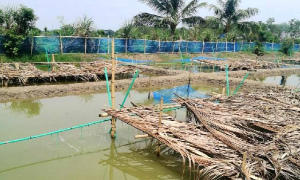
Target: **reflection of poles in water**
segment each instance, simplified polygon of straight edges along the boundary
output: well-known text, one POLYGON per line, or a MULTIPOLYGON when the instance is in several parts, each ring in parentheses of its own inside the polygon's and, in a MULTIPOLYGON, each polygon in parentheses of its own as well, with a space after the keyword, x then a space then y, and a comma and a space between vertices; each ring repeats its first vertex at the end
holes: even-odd
POLYGON ((148 99, 150 99, 151 93, 151 76, 149 76, 149 88, 148 99))
POLYGON ((285 76, 281 76, 281 80, 280 85, 285 86, 286 84, 286 80, 285 76))
MULTIPOLYGON (((113 164, 113 160, 115 159, 115 152, 117 155, 117 151, 115 143, 115 138, 111 138, 110 154, 110 158, 113 164)), ((113 180, 113 165, 110 165, 110 178, 108 179, 113 180)))

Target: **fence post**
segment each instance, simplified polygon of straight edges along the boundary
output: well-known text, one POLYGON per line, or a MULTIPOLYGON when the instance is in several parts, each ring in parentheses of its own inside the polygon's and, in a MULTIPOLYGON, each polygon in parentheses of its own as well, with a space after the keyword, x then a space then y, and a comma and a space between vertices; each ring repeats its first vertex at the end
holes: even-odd
POLYGON ((56 71, 55 58, 54 54, 52 54, 52 72, 55 72, 56 71))
POLYGON ((236 51, 236 41, 234 39, 234 54, 236 51))
POLYGON ((60 34, 60 44, 61 54, 63 54, 63 47, 62 36, 60 34))
POLYGON ((86 55, 87 49, 87 37, 85 37, 85 46, 84 49, 85 47, 84 52, 86 55))
POLYGON ((186 41, 186 53, 188 53, 188 41, 186 41))
POLYGON ((225 44, 226 48, 225 46, 225 52, 227 52, 228 48, 227 38, 225 44))
POLYGON ((242 42, 240 50, 241 52, 243 50, 243 46, 244 42, 242 39, 242 42))
POLYGON ((99 40, 98 45, 97 53, 98 55, 100 51, 100 47, 101 37, 99 34, 99 38, 98 42, 99 40))
POLYGON ((217 52, 218 46, 218 39, 216 42, 215 52, 217 52))
POLYGON ((175 47, 175 43, 173 38, 173 43, 172 54, 174 54, 175 47))
POLYGON ((203 40, 202 53, 203 54, 204 54, 205 42, 203 40))
POLYGON ((252 43, 250 39, 250 41, 248 51, 252 50, 251 49, 251 43, 252 43))
POLYGON ((161 41, 159 37, 159 42, 158 53, 160 53, 161 45, 161 41))
POLYGON ((146 38, 145 36, 144 43, 144 54, 146 54, 146 38))
POLYGON ((107 47, 108 46, 107 54, 108 53, 109 54, 110 53, 110 49, 108 48, 110 48, 109 41, 109 37, 110 39, 109 34, 107 38, 108 43, 107 47))
POLYGON ((128 42, 128 38, 126 38, 125 41, 125 52, 127 55, 128 44, 127 40, 128 42))
POLYGON ((272 51, 274 51, 274 42, 273 40, 272 47, 272 51))
POLYGON ((31 57, 33 54, 33 45, 34 37, 32 35, 31 42, 31 57))

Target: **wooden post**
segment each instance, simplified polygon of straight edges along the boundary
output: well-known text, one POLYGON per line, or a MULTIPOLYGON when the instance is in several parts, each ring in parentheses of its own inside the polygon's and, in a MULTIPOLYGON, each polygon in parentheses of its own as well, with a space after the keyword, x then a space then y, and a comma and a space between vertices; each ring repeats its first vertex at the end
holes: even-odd
POLYGON ((243 46, 244 42, 242 39, 242 44, 240 50, 241 52, 243 50, 243 46))
POLYGON ((33 55, 33 51, 34 43, 34 37, 32 35, 31 42, 31 57, 33 55))
POLYGON ((161 45, 161 40, 159 38, 159 42, 158 53, 160 53, 161 45))
POLYGON ((97 54, 99 54, 100 50, 101 36, 99 34, 99 38, 98 42, 99 40, 98 45, 97 54))
POLYGON ((216 41, 215 53, 216 51, 217 53, 218 45, 218 41, 216 41))
POLYGON ((204 40, 203 42, 202 50, 202 54, 204 54, 205 44, 204 40))
POLYGON ((144 54, 146 54, 146 38, 145 36, 144 43, 144 54))
POLYGON ((252 43, 250 39, 250 41, 248 51, 251 49, 251 43, 252 43))
POLYGON ((61 54, 63 54, 63 44, 61 34, 60 36, 60 44, 61 54))
POLYGON ((52 72, 55 72, 56 71, 55 58, 54 54, 52 54, 52 72))
MULTIPOLYGON (((159 119, 158 132, 161 127, 162 125, 162 120, 163 106, 163 97, 161 97, 160 102, 160 110, 159 119)), ((158 140, 157 154, 157 156, 160 156, 160 144, 158 140)))
POLYGON ((226 48, 225 46, 225 52, 227 52, 228 48, 228 44, 227 46, 228 42, 227 44, 227 38, 225 44, 226 48))
POLYGON ((151 76, 149 76, 149 88, 148 99, 150 99, 151 93, 151 76))
POLYGON ((125 41, 125 53, 127 53, 128 49, 127 51, 128 47, 128 38, 126 38, 125 41))
POLYGON ((3 60, 0 55, 1 63, 2 73, 1 84, 3 88, 4 84, 4 80, 3 82, 4 74, 4 69, 3 60))
POLYGON ((234 39, 234 54, 236 51, 236 41, 234 39))
POLYGON ((272 47, 272 51, 274 51, 274 42, 273 40, 272 47))
POLYGON ((107 54, 108 53, 109 55, 110 51, 109 46, 110 48, 109 41, 109 37, 110 39, 109 34, 107 38, 108 43, 107 47, 108 46, 107 54))
POLYGON ((84 48, 84 54, 86 54, 87 50, 87 37, 85 37, 85 48, 84 46, 85 50, 84 48))
POLYGON ((225 95, 225 87, 223 87, 222 91, 222 95, 225 95))
MULTIPOLYGON (((111 85, 111 91, 112 105, 112 109, 115 110, 115 46, 114 39, 113 37, 111 46, 112 48, 111 54, 112 64, 112 68, 111 85)), ((116 125, 116 121, 115 117, 112 117, 111 126, 112 130, 111 128, 111 137, 114 138, 115 138, 116 125)))
POLYGON ((188 41, 186 41, 186 53, 188 53, 188 41))
POLYGON ((173 43, 172 54, 174 54, 175 47, 175 43, 173 39, 173 43))

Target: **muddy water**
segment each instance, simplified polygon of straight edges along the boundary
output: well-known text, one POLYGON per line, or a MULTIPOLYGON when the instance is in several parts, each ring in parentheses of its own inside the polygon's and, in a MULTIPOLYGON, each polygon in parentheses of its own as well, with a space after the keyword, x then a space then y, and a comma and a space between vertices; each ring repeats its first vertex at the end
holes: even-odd
POLYGON ((183 65, 177 64, 173 64, 175 65, 170 64, 166 64, 164 65, 159 65, 156 67, 162 67, 166 69, 176 70, 189 71, 191 70, 194 73, 205 73, 218 72, 221 70, 217 67, 210 66, 206 65, 194 64, 193 65, 192 67, 190 64, 181 64, 183 65))
MULTIPOLYGON (((110 179, 120 180, 124 179, 128 180, 143 179, 181 179, 182 175, 182 161, 180 155, 169 150, 163 152, 162 156, 157 158, 155 153, 156 147, 156 142, 151 139, 134 139, 134 135, 142 133, 124 123, 117 121, 117 137, 115 141, 112 141, 109 134, 110 126, 110 121, 96 125, 62 133, 56 135, 0 146, 0 180, 23 179, 110 179)), ((91 94, 30 100, 16 101, 0 104, 0 141, 10 140, 40 134, 81 124, 97 121, 101 119, 97 116, 108 104, 107 94, 102 94, 91 94)), ((132 91, 129 96, 125 105, 130 107, 130 101, 143 104, 153 104, 157 102, 152 99, 147 99, 148 93, 144 91, 132 91)), ((174 112, 170 114, 182 120, 185 120, 185 110, 181 109, 174 112)), ((193 87, 203 93, 214 91, 218 92, 221 90, 210 87, 193 87)), ((116 104, 121 104, 126 92, 118 92, 116 95, 116 104)), ((185 173, 184 177, 188 178, 188 173, 185 173)))
POLYGON ((265 77, 255 78, 255 80, 265 83, 279 85, 285 86, 300 87, 300 74, 292 74, 294 75, 286 76, 273 76, 265 77))

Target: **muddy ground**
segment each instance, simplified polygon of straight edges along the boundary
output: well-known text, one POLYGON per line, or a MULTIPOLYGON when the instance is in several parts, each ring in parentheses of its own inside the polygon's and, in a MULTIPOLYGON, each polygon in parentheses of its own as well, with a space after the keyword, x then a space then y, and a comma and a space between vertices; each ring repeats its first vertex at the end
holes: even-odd
MULTIPOLYGON (((91 82, 70 84, 54 85, 29 86, 21 87, 16 87, 0 88, 0 102, 5 102, 17 99, 40 98, 59 96, 72 95, 87 93, 106 92, 106 85, 104 80, 99 82, 91 82)), ((145 72, 155 72, 161 76, 155 77, 151 77, 151 87, 164 87, 172 85, 178 85, 187 84, 189 80, 189 72, 177 70, 155 69, 155 71, 152 67, 146 66, 137 66, 145 72)), ((216 86, 222 88, 226 86, 225 72, 217 72, 215 73, 205 73, 191 74, 191 78, 192 84, 203 84, 216 86)), ((242 89, 256 91, 266 91, 272 89, 278 89, 276 90, 284 89, 284 87, 268 84, 264 84, 260 82, 247 79, 242 89)), ((286 74, 299 73, 300 69, 295 68, 295 69, 289 68, 291 69, 272 69, 258 70, 255 72, 251 72, 251 76, 271 75, 286 74)), ((236 87, 240 83, 243 77, 248 71, 238 71, 236 72, 230 72, 230 87, 236 87)), ((137 78, 133 87, 134 89, 149 88, 149 77, 137 78)), ((116 90, 124 90, 128 88, 132 80, 130 79, 126 79, 124 80, 116 80, 116 90)))

